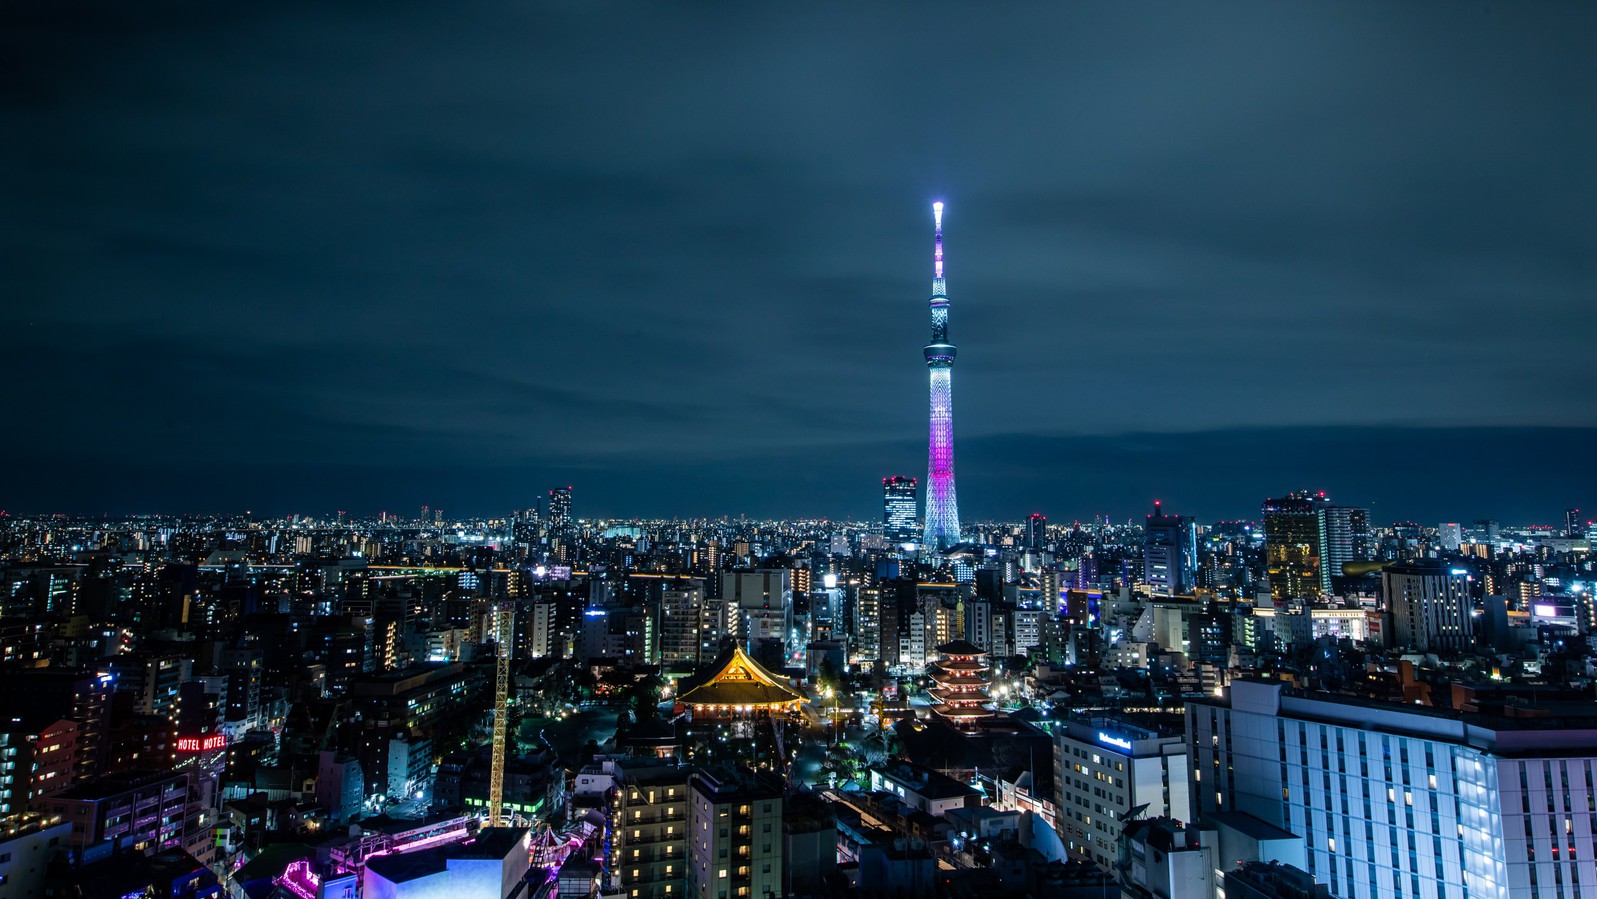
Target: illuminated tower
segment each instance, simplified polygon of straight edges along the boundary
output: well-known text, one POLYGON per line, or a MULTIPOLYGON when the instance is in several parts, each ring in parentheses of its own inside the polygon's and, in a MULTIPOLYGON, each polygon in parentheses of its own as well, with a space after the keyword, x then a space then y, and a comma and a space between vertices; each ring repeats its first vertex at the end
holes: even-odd
POLYGON ((945 288, 941 224, 943 203, 937 201, 933 205, 935 228, 933 292, 930 301, 932 324, 932 340, 924 349, 930 382, 929 468, 923 543, 927 549, 944 549, 961 541, 954 476, 952 431, 951 369, 956 355, 955 347, 948 340, 947 328, 949 303, 945 288))

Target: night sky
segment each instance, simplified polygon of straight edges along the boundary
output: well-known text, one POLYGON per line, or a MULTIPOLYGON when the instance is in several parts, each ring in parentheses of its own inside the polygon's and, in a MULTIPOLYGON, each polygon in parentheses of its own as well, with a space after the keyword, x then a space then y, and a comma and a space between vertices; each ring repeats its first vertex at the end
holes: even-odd
POLYGON ((964 519, 1141 515, 1154 498, 1206 520, 1255 515, 1262 498, 1302 486, 1373 507, 1375 519, 1557 521, 1566 505, 1597 508, 1597 14, 1593 3, 682 4, 413 2, 274 4, 14 2, 0 16, 0 316, 6 391, 0 508, 39 512, 416 510, 423 502, 461 515, 524 508, 554 484, 575 484, 578 515, 880 516, 880 477, 924 474, 931 200, 945 199, 959 495, 964 519))

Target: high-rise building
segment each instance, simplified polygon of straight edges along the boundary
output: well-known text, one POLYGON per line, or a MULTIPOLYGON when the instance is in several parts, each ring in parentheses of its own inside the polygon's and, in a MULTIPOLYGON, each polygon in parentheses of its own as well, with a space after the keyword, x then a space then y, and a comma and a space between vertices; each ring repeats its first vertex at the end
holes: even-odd
POLYGON ((1566 536, 1573 538, 1583 537, 1585 530, 1583 522, 1580 519, 1580 510, 1577 508, 1568 508, 1565 513, 1565 532, 1566 536))
POLYGON ((689 782, 691 805, 689 810, 691 871, 688 892, 698 899, 748 899, 783 894, 783 785, 752 772, 694 773, 689 782))
POLYGON ((1351 561, 1369 560, 1375 555, 1371 541, 1369 519, 1369 510, 1365 508, 1326 504, 1324 508, 1327 534, 1327 559, 1330 577, 1342 576, 1344 564, 1351 561))
POLYGON ((1143 579, 1155 594, 1171 595, 1191 593, 1194 588, 1197 563, 1196 525, 1192 517, 1164 514, 1160 502, 1156 500, 1153 513, 1146 518, 1144 537, 1144 562, 1143 579))
POLYGON ((567 486, 549 490, 547 511, 550 530, 558 532, 565 530, 570 526, 572 509, 572 486, 567 486))
POLYGON ((1044 546, 1047 523, 1046 517, 1039 513, 1034 513, 1027 519, 1026 547, 1030 549, 1039 549, 1044 546))
POLYGON ((643 899, 673 899, 684 895, 690 866, 688 848, 690 833, 688 814, 690 768, 659 759, 628 759, 617 764, 610 865, 621 895, 643 899))
POLYGON ((684 663, 694 665, 700 664, 701 619, 704 603, 704 587, 701 581, 685 581, 669 585, 661 590, 659 606, 660 662, 667 665, 684 663))
POLYGON ((961 532, 958 513, 953 459, 951 373, 957 350, 948 340, 948 316, 949 306, 943 270, 942 221, 943 203, 933 203, 935 228, 933 289, 930 304, 932 320, 932 340, 922 351, 929 369, 930 397, 928 480, 923 545, 930 549, 943 549, 960 542, 961 532))
POLYGON ((1447 713, 1432 709, 1292 690, 1277 682, 1233 680, 1228 698, 1191 698, 1185 707, 1187 740, 1192 756, 1193 812, 1243 813, 1300 838, 1307 872, 1343 899, 1386 897, 1568 897, 1588 895, 1597 873, 1591 854, 1591 809, 1597 800, 1597 718, 1566 716, 1547 718, 1447 713))
POLYGON ((1382 570, 1383 591, 1393 626, 1393 642, 1396 647, 1421 651, 1464 651, 1474 646, 1472 611, 1465 570, 1454 568, 1435 560, 1418 560, 1410 563, 1391 565, 1382 570))
POLYGON ((228 678, 226 719, 230 727, 238 731, 238 735, 259 726, 260 697, 262 676, 264 671, 264 659, 261 650, 252 647, 222 649, 219 653, 218 668, 228 678))
POLYGON ((1326 519, 1326 502, 1323 495, 1299 491, 1282 498, 1265 500, 1262 507, 1265 531, 1265 561, 1273 598, 1279 599, 1318 598, 1331 592, 1326 519))
POLYGON ((919 538, 917 507, 917 480, 903 475, 883 479, 883 532, 888 542, 895 547, 914 542, 919 538))

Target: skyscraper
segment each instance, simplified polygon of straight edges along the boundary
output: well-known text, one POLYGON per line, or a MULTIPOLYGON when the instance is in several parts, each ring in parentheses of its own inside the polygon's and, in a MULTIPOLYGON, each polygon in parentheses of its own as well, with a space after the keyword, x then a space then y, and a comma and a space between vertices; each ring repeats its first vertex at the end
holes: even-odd
POLYGON ((1328 559, 1328 540, 1325 509, 1328 504, 1323 495, 1299 491, 1282 498, 1266 500, 1262 507, 1265 529, 1266 566, 1273 597, 1277 599, 1316 598, 1329 594, 1331 589, 1328 559))
POLYGON ((915 478, 906 476, 894 476, 883 480, 883 499, 884 503, 883 524, 884 536, 891 545, 898 546, 916 541, 918 536, 917 517, 917 482, 915 478))
POLYGON ((929 302, 932 321, 932 340, 924 349, 924 356, 929 369, 930 397, 928 480, 923 545, 930 549, 943 549, 958 543, 961 533, 957 505, 953 462, 951 373, 957 350, 948 340, 948 315, 949 305, 943 271, 942 220, 943 203, 937 201, 933 206, 935 227, 933 292, 929 302))
POLYGON ((1160 502, 1156 501, 1154 512, 1146 518, 1144 541, 1144 564, 1143 579, 1155 594, 1173 595, 1189 593, 1194 589, 1197 564, 1196 529, 1194 520, 1190 517, 1165 515, 1160 502))
POLYGON ((1026 547, 1030 549, 1041 549, 1045 542, 1047 519, 1040 513, 1034 513, 1027 519, 1026 547))
POLYGON ((556 531, 563 530, 570 525, 571 517, 572 486, 550 489, 547 509, 550 528, 556 531))
POLYGON ((1369 510, 1365 508, 1329 504, 1324 506, 1327 537, 1327 558, 1330 578, 1342 576, 1344 564, 1351 561, 1367 560, 1373 558, 1374 550, 1370 539, 1369 510))

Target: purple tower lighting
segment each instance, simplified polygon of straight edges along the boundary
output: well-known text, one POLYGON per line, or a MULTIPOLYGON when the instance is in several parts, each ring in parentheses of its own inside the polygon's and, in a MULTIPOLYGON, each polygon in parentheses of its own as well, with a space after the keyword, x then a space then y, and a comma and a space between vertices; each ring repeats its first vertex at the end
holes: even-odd
POLYGON ((932 340, 923 350, 930 377, 930 404, 928 474, 923 546, 930 549, 945 549, 960 542, 961 532, 958 514, 954 474, 952 432, 951 370, 957 350, 948 340, 947 329, 949 304, 944 277, 942 230, 943 202, 934 202, 933 207, 935 227, 933 288, 930 304, 932 320, 932 340))

